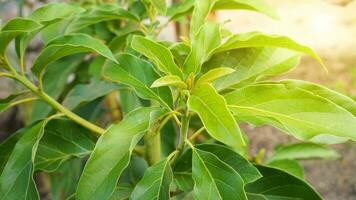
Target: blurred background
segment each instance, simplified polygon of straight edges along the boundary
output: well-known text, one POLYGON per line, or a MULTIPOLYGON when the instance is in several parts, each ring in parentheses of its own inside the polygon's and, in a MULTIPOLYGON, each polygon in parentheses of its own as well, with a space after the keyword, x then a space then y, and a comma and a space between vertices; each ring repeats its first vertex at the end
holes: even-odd
MULTIPOLYGON (((277 9, 281 19, 276 21, 256 13, 244 11, 221 11, 215 14, 219 21, 231 20, 224 25, 234 33, 252 31, 260 31, 288 36, 301 43, 311 47, 323 58, 330 72, 325 72, 320 65, 310 58, 304 58, 298 68, 287 74, 284 78, 296 78, 310 81, 325 85, 333 89, 346 94, 356 100, 356 0, 266 0, 277 9)), ((303 161, 307 180, 328 200, 356 200, 356 144, 351 142, 341 145, 331 146, 342 155, 342 159, 335 161, 321 160, 303 161)), ((251 153, 255 154, 264 148, 269 155, 275 145, 294 141, 294 139, 268 126, 256 128, 244 125, 245 130, 251 138, 251 153)), ((0 0, 0 17, 2 24, 12 17, 20 15, 24 16, 50 0, 0 0)), ((18 108, 14 108, 0 115, 0 142, 9 134, 22 126, 21 115, 18 108)), ((0 79, 0 97, 8 96, 8 91, 17 86, 8 80, 0 79)), ((175 38, 174 30, 172 25, 163 33, 162 38, 175 38)), ((35 41, 30 48, 30 56, 35 57, 41 44, 35 41)))

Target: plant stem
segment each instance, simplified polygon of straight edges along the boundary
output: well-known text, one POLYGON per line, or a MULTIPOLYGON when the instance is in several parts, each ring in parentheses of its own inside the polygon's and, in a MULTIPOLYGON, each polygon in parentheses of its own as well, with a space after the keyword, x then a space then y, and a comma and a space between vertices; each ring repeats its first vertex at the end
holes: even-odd
POLYGON ((97 134, 102 135, 105 131, 105 130, 84 119, 77 115, 72 112, 63 106, 47 94, 37 88, 34 84, 24 77, 16 73, 13 73, 11 77, 15 79, 21 83, 26 87, 29 89, 40 98, 54 108, 60 112, 64 114, 69 118, 77 123, 90 130, 97 134))
POLYGON ((155 164, 159 162, 161 158, 161 149, 160 134, 160 130, 155 131, 149 130, 144 136, 144 142, 146 150, 145 156, 147 161, 150 166, 155 164))
POLYGON ((187 139, 188 131, 189 129, 190 117, 187 112, 182 118, 182 123, 180 131, 180 137, 179 142, 177 148, 177 153, 172 160, 171 164, 174 166, 182 154, 185 146, 185 142, 187 139))

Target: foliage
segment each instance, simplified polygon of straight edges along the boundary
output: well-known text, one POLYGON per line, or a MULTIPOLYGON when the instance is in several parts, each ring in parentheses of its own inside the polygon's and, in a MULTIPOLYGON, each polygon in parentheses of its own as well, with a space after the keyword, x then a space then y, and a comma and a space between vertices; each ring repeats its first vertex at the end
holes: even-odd
POLYGON ((207 19, 210 12, 223 9, 251 10, 277 19, 276 11, 262 0, 187 0, 169 6, 162 0, 142 0, 117 3, 50 3, 36 10, 26 18, 19 17, 10 20, 0 29, 0 76, 12 79, 24 87, 24 91, 0 100, 0 112, 21 104, 33 102, 32 118, 25 121, 28 125, 15 133, 0 145, 0 199, 40 199, 34 176, 38 171, 48 175, 50 184, 48 193, 54 199, 183 199, 321 199, 320 195, 304 180, 304 172, 298 161, 305 159, 334 159, 340 156, 324 145, 356 140, 356 103, 351 98, 314 83, 297 80, 272 81, 268 79, 285 73, 293 69, 298 63, 302 54, 309 55, 325 67, 322 61, 313 50, 286 37, 256 32, 233 34, 224 29, 223 25, 207 19), (240 128, 241 122, 258 126, 267 124, 273 126, 303 142, 276 148, 275 153, 264 162, 262 157, 248 155, 248 138, 240 128), (177 42, 158 40, 159 33, 170 23, 179 23, 191 15, 190 33, 179 32, 181 40, 177 42), (26 51, 33 38, 38 36, 42 38, 44 46, 31 66, 27 66, 26 51), (7 49, 13 40, 19 61, 10 63, 7 49), (159 21, 157 16, 164 16, 169 20, 166 24, 159 21), (111 117, 107 129, 103 123, 109 113, 111 117), (211 139, 197 140, 203 132, 211 139))

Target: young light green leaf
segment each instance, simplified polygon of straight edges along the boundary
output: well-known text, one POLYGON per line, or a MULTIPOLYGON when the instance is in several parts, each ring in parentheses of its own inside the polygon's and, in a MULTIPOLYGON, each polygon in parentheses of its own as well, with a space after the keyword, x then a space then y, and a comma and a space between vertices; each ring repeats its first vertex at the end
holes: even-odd
POLYGON ((356 101, 347 96, 332 90, 320 85, 313 83, 305 81, 297 80, 283 80, 282 83, 288 86, 292 87, 296 87, 302 89, 329 100, 347 110, 355 116, 356 116, 356 101))
POLYGON ((80 105, 85 103, 90 102, 111 92, 115 90, 120 88, 120 86, 116 84, 113 84, 101 81, 92 81, 91 83, 87 84, 79 84, 75 86, 74 87, 67 95, 65 99, 63 100, 63 104, 66 108, 71 109, 73 109, 80 105))
POLYGON ((256 81, 259 80, 279 75, 289 71, 295 67, 299 62, 300 58, 300 54, 286 49, 278 48, 244 48, 234 50, 221 52, 216 54, 207 62, 202 67, 203 72, 206 72, 217 67, 228 67, 236 70, 235 72, 221 79, 214 82, 214 87, 219 91, 232 87, 237 88, 256 81))
POLYGON ((242 179, 240 175, 231 167, 225 163, 220 160, 214 154, 194 148, 192 151, 193 155, 192 162, 192 175, 195 183, 194 190, 194 195, 195 199, 199 200, 214 199, 220 200, 227 199, 237 199, 242 200, 247 199, 244 189, 244 184, 242 179))
POLYGON ((193 37, 191 46, 191 51, 186 59, 184 63, 184 72, 187 76, 191 73, 196 74, 200 72, 202 64, 209 59, 215 49, 220 45, 221 41, 220 28, 220 24, 211 22, 208 22, 203 25, 194 37, 193 37))
POLYGON ((172 53, 169 50, 169 49, 162 45, 150 39, 140 36, 133 36, 132 42, 131 44, 132 48, 145 56, 149 59, 153 61, 153 62, 159 70, 169 75, 175 75, 181 77, 182 77, 182 72, 180 68, 175 64, 172 53))
POLYGON ((267 124, 274 126, 302 140, 308 140, 316 142, 331 143, 335 143, 347 140, 347 139, 356 140, 356 135, 353 133, 356 128, 356 117, 341 107, 324 98, 313 94, 297 87, 291 87, 282 83, 277 82, 275 83, 262 83, 245 87, 234 91, 224 96, 230 109, 236 116, 238 120, 256 124, 256 125, 267 124))
POLYGON ((164 0, 150 0, 150 1, 155 8, 158 12, 160 14, 165 15, 167 7, 166 9, 166 1, 164 0))
POLYGON ((269 166, 279 169, 297 177, 301 179, 304 179, 304 170, 302 166, 298 163, 298 161, 286 159, 282 160, 277 160, 269 162, 268 165, 269 166))
POLYGON ((28 33, 41 29, 42 25, 30 19, 18 18, 14 18, 6 23, 1 29, 0 32, 0 57, 4 56, 7 47, 10 42, 14 39, 21 34, 26 33, 28 33))
POLYGON ((235 70, 231 68, 225 67, 219 67, 214 69, 213 69, 204 74, 200 77, 196 83, 197 86, 207 83, 211 83, 234 72, 235 72, 235 70))
POLYGON ((245 142, 242 135, 237 123, 236 122, 227 107, 225 99, 215 91, 215 90, 210 84, 204 84, 200 86, 195 88, 189 98, 188 102, 188 106, 189 110, 196 112, 199 116, 203 123, 207 131, 213 138, 238 150, 241 150, 245 146, 245 142))
POLYGON ((312 143, 294 143, 296 144, 291 144, 283 146, 280 146, 276 148, 274 154, 270 157, 268 158, 267 163, 274 162, 272 161, 279 160, 289 159, 292 160, 316 159, 336 159, 340 157, 340 155, 334 150, 324 145, 312 143))
POLYGON ((279 17, 275 9, 265 1, 263 0, 247 0, 249 1, 243 0, 218 0, 215 5, 214 8, 219 10, 224 9, 239 9, 255 11, 266 15, 277 20, 279 17))
POLYGON ((288 37, 275 35, 269 35, 258 32, 249 32, 247 33, 239 34, 232 37, 224 44, 215 51, 217 52, 221 52, 236 49, 242 48, 257 47, 268 47, 283 48, 302 53, 306 54, 310 56, 316 60, 324 67, 326 67, 321 59, 313 50, 306 46, 299 44, 288 37))
POLYGON ((70 34, 63 36, 59 37, 50 42, 44 50, 40 54, 37 58, 32 68, 32 72, 38 77, 42 75, 44 70, 47 66, 49 64, 63 57, 73 54, 77 53, 92 52, 97 53, 106 58, 114 62, 117 62, 114 56, 108 47, 106 46, 100 41, 88 35, 84 34, 70 34))
POLYGON ((142 137, 144 132, 148 129, 149 125, 151 112, 159 110, 157 108, 150 107, 148 108, 142 108, 135 110, 130 113, 118 124, 111 126, 104 135, 100 137, 85 167, 82 175, 80 179, 76 194, 76 199, 81 200, 93 200, 100 199, 104 200, 109 199, 111 195, 114 191, 119 178, 124 169, 126 168, 130 160, 130 157, 133 149, 137 143, 142 137))
POLYGON ((300 179, 278 169, 264 166, 256 165, 258 169, 263 176, 263 177, 256 181, 245 186, 245 189, 248 194, 259 196, 260 198, 268 200, 281 199, 305 199, 322 200, 321 196, 307 183, 300 179))
POLYGON ((167 13, 166 13, 169 18, 170 21, 178 18, 181 16, 182 16, 193 11, 194 5, 195 0, 184 0, 184 1, 176 3, 169 7, 168 6, 167 13))
POLYGON ((84 9, 77 5, 70 4, 66 3, 49 3, 44 6, 39 8, 32 13, 28 18, 33 20, 43 25, 40 29, 37 29, 31 32, 25 33, 20 36, 16 38, 15 43, 16 51, 23 66, 24 60, 24 55, 27 47, 35 35, 42 30, 47 27, 53 24, 62 20, 68 20, 74 15, 80 12, 84 11, 84 9))
POLYGON ((20 130, 22 137, 19 139, 11 153, 5 166, 0 177, 0 195, 1 199, 29 199, 33 200, 35 199, 39 199, 39 197, 33 177, 34 167, 34 156, 36 152, 39 141, 43 134, 46 121, 43 121, 29 127, 20 130))
POLYGON ((40 142, 38 147, 37 152, 35 159, 35 168, 42 171, 51 172, 57 170, 60 165, 64 162, 72 158, 81 158, 87 155, 89 155, 94 148, 95 144, 93 140, 90 137, 90 132, 84 128, 68 120, 63 119, 51 120, 45 128, 44 135, 40 142))
POLYGON ((173 177, 172 170, 170 166, 169 159, 166 158, 158 163, 147 169, 145 173, 143 178, 138 182, 133 191, 130 199, 135 200, 143 200, 147 199, 154 200, 166 200, 170 199, 170 185, 172 181, 173 177))
POLYGON ((72 33, 89 26, 92 25, 96 24, 100 22, 107 21, 122 19, 125 19, 137 21, 137 17, 132 14, 116 4, 101 4, 92 7, 86 11, 79 14, 69 25, 66 30, 67 33, 72 33))
POLYGON ((173 86, 179 88, 183 88, 183 89, 187 88, 187 86, 185 82, 183 82, 181 78, 177 76, 173 75, 167 75, 169 76, 165 76, 158 79, 151 85, 151 88, 155 88, 165 86, 173 86))
POLYGON ((106 79, 116 82, 125 84, 130 86, 134 88, 136 92, 141 98, 150 100, 151 99, 155 100, 166 106, 166 108, 170 108, 173 106, 173 102, 171 92, 169 88, 163 87, 152 89, 150 87, 152 84, 159 76, 154 70, 153 66, 148 62, 137 57, 129 54, 121 54, 117 56, 120 63, 120 65, 110 61, 105 64, 103 74, 106 79))
POLYGON ((205 22, 208 16, 217 0, 195 0, 194 5, 194 9, 192 14, 192 18, 190 29, 190 33, 191 37, 194 37, 198 32, 205 22))

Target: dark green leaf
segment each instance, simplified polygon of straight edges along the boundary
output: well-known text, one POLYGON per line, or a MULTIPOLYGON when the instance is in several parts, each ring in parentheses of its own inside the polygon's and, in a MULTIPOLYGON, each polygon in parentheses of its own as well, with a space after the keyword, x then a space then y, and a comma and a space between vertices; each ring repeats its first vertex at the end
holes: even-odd
POLYGON ((148 199, 153 200, 168 200, 170 196, 170 185, 172 181, 173 174, 170 166, 169 159, 165 159, 147 169, 144 176, 141 180, 136 186, 131 195, 130 199, 135 200, 140 200, 138 199, 144 200, 148 199))
POLYGON ((159 76, 154 70, 152 65, 144 60, 132 55, 128 54, 121 54, 117 56, 120 63, 121 64, 117 64, 113 62, 107 62, 104 68, 104 77, 109 80, 116 82, 125 84, 130 86, 134 88, 137 93, 141 98, 150 100, 151 99, 155 100, 166 106, 169 109, 173 104, 172 96, 169 88, 163 87, 152 89, 150 87, 156 78, 157 79, 159 76))
POLYGON ((134 36, 131 44, 132 48, 145 56, 153 62, 159 70, 167 74, 172 75, 176 75, 180 77, 182 77, 182 72, 180 68, 175 64, 172 53, 169 50, 169 49, 162 45, 150 39, 140 36, 134 36))
POLYGON ((0 153, 1 151, 0 158, 0 175, 3 170, 7 162, 10 155, 16 144, 21 137, 23 132, 19 131, 15 133, 14 133, 8 138, 0 144, 0 153))
POLYGON ((63 162, 72 158, 80 158, 90 154, 94 148, 94 144, 93 140, 89 137, 90 133, 84 128, 68 120, 53 120, 49 122, 45 129, 44 134, 39 144, 37 151, 35 162, 35 166, 36 170, 47 171, 55 171, 63 162))
POLYGON ((225 163, 221 161, 218 157, 211 153, 197 149, 193 149, 192 174, 195 183, 194 190, 194 195, 195 199, 199 200, 214 199, 218 200, 219 199, 247 199, 244 189, 244 184, 243 180, 239 174, 231 167, 225 163))
POLYGON ((251 193, 260 198, 251 198, 254 199, 264 199, 268 200, 285 199, 296 200, 303 199, 307 199, 320 200, 322 199, 318 193, 308 184, 302 180, 295 177, 287 173, 277 169, 258 165, 256 166, 263 176, 263 177, 256 181, 245 186, 246 193, 251 193))
POLYGON ((127 115, 119 124, 111 126, 104 135, 100 137, 85 167, 79 183, 76 195, 76 199, 81 200, 87 200, 94 199, 92 200, 103 199, 101 200, 109 199, 115 188, 121 173, 127 166, 130 160, 132 150, 143 135, 144 131, 148 128, 150 120, 150 115, 152 111, 157 111, 157 108, 140 108, 127 115))
POLYGON ((304 179, 304 170, 303 168, 297 161, 293 160, 286 159, 284 160, 278 160, 272 161, 268 163, 268 166, 274 167, 289 173, 301 179, 304 179))
POLYGON ((237 119, 243 121, 258 125, 265 124, 269 124, 283 130, 301 140, 309 140, 314 142, 333 143, 344 141, 348 139, 356 140, 355 129, 356 131, 356 118, 350 113, 343 108, 335 104, 328 100, 299 88, 286 85, 281 82, 273 83, 262 83, 242 88, 230 93, 225 96, 230 109, 235 114, 237 119))
POLYGON ((114 62, 117 62, 114 56, 108 47, 106 46, 100 41, 88 35, 82 34, 71 34, 69 35, 61 36, 51 41, 47 46, 40 54, 37 58, 32 68, 32 72, 39 77, 43 72, 47 65, 63 57, 77 53, 95 52, 108 59, 114 62))
POLYGON ((208 133, 214 138, 219 141, 239 150, 242 150, 244 145, 246 145, 241 132, 236 122, 227 107, 225 99, 215 91, 215 90, 210 84, 204 84, 195 88, 189 98, 188 103, 189 110, 193 111, 197 113, 201 119, 208 133))
POLYGON ((88 26, 96 24, 100 22, 107 21, 123 19, 127 19, 137 21, 137 17, 133 15, 132 14, 116 4, 101 4, 97 6, 94 6, 86 11, 81 13, 71 22, 67 28, 66 32, 68 33, 75 32, 88 26))
POLYGON ((274 154, 270 157, 269 157, 267 161, 268 163, 276 160, 280 160, 289 159, 294 160, 315 159, 335 159, 340 157, 340 156, 337 152, 330 148, 324 145, 311 143, 296 143, 294 144, 290 144, 282 146, 278 146, 275 150, 274 154))

